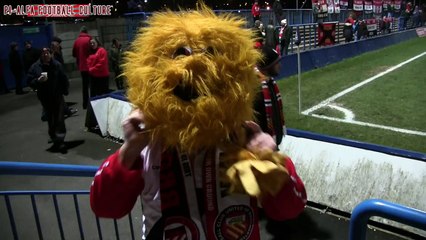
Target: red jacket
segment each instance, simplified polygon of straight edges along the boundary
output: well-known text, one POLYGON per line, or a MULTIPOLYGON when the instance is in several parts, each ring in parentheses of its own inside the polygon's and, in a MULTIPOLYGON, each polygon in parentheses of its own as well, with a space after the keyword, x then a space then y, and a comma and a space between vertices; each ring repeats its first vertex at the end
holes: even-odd
POLYGON ((80 33, 80 34, 74 43, 72 53, 74 58, 76 58, 79 71, 88 71, 87 60, 89 53, 90 48, 89 43, 92 37, 89 34, 85 33, 80 33))
POLYGON ((252 9, 251 11, 253 16, 255 17, 260 16, 261 12, 260 11, 260 6, 257 4, 253 4, 252 9))
MULTIPOLYGON (((156 164, 149 163, 149 159, 142 160, 132 169, 128 169, 121 164, 118 158, 119 150, 106 159, 101 165, 94 178, 90 192, 90 198, 91 208, 98 217, 115 218, 121 218, 130 212, 141 193, 149 197, 149 201, 154 202, 154 193, 158 191, 152 187, 157 184, 152 183, 159 170, 155 168, 156 164)), ((265 196, 262 200, 262 204, 266 215, 275 220, 283 220, 295 218, 302 212, 305 206, 307 197, 303 182, 296 173, 296 170, 290 158, 286 157, 284 161, 291 179, 281 190, 276 196, 265 196)), ((155 210, 149 206, 149 202, 147 207, 145 204, 144 216, 148 219, 152 218, 151 213, 158 217, 162 213, 154 213, 155 210)), ((155 150, 148 151, 151 156, 155 156, 155 150)), ((146 202, 148 197, 142 197, 146 202)), ((254 224, 256 224, 258 219, 254 219, 254 224)))
POLYGON ((87 60, 87 64, 89 72, 90 75, 94 77, 108 77, 109 75, 109 69, 108 56, 107 52, 104 48, 100 47, 98 47, 97 51, 93 54, 88 57, 87 60))

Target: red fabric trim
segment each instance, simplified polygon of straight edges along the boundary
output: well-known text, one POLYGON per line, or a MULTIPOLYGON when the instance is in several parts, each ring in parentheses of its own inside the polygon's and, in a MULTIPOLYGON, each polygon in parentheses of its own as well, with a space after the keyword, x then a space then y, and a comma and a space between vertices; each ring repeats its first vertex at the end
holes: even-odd
POLYGON ((272 219, 280 221, 295 218, 303 211, 307 201, 307 196, 305 188, 303 183, 299 176, 297 175, 295 167, 293 163, 290 158, 285 158, 284 160, 286 164, 285 165, 292 179, 291 179, 276 196, 268 196, 263 199, 262 204, 266 215, 272 219))
POLYGON ((267 118, 268 127, 268 131, 267 133, 274 137, 275 133, 272 119, 274 118, 273 113, 272 102, 271 93, 268 88, 267 81, 273 81, 274 91, 273 95, 275 95, 277 99, 277 103, 279 111, 279 116, 274 116, 280 118, 281 126, 281 127, 285 125, 285 119, 283 111, 283 105, 282 100, 279 89, 276 83, 276 81, 271 79, 272 80, 268 80, 262 81, 262 91, 264 99, 266 116, 267 118))
POLYGON ((106 159, 101 165, 94 178, 90 191, 90 202, 92 210, 98 217, 113 218, 120 218, 128 214, 132 209, 138 197, 142 192, 144 184, 142 176, 142 169, 130 170, 121 165, 118 158, 119 150, 106 159))

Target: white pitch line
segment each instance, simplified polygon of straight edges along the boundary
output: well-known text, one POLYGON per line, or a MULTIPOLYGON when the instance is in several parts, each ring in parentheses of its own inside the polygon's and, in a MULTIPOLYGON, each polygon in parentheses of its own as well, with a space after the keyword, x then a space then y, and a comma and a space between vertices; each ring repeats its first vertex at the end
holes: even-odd
POLYGON ((326 105, 331 108, 339 111, 344 113, 345 117, 343 118, 348 121, 353 121, 353 120, 355 117, 354 113, 350 110, 333 104, 328 104, 330 105, 326 105))
POLYGON ((359 121, 342 119, 331 117, 320 115, 314 114, 309 115, 311 116, 334 121, 347 123, 359 125, 363 126, 367 126, 372 127, 384 129, 402 133, 415 135, 426 136, 426 132, 423 132, 412 130, 398 128, 375 124, 364 122, 359 121))
POLYGON ((325 106, 346 94, 353 91, 358 88, 375 80, 380 77, 397 69, 404 65, 421 57, 426 54, 426 52, 424 52, 420 54, 401 63, 390 68, 385 71, 384 71, 353 86, 344 90, 344 91, 340 92, 333 96, 312 107, 302 112, 302 114, 307 115, 325 106))

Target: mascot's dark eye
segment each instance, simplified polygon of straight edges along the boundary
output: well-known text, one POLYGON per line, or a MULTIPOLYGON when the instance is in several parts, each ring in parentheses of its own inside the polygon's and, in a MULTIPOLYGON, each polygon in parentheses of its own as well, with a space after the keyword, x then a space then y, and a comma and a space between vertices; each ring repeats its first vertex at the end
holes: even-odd
POLYGON ((206 51, 208 54, 215 55, 216 54, 216 50, 212 47, 211 46, 207 47, 206 51))
POLYGON ((189 56, 193 53, 192 52, 191 48, 187 47, 181 47, 179 48, 173 53, 172 58, 176 58, 180 56, 189 56))

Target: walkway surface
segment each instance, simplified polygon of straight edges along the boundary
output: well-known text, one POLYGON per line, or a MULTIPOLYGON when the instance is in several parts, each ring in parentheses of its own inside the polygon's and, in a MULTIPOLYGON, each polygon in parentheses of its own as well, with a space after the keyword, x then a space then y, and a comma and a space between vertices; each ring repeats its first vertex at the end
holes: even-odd
MULTIPOLYGON (((120 145, 93 133, 85 131, 84 125, 85 113, 81 105, 81 88, 80 79, 71 79, 71 88, 70 95, 66 97, 66 101, 72 104, 72 108, 78 108, 78 114, 66 119, 67 134, 66 139, 68 150, 66 154, 45 151, 52 145, 48 143, 47 123, 41 121, 41 106, 34 92, 23 95, 16 95, 12 93, 0 95, 0 161, 51 163, 89 165, 99 165, 105 157, 117 150, 120 145)), ((319 240, 323 239, 338 240, 348 239, 349 220, 322 212, 317 209, 308 207, 300 217, 292 221, 280 222, 274 222, 263 218, 261 225, 262 239, 293 240, 319 240)), ((9 190, 86 190, 90 188, 91 178, 50 177, 30 176, 0 176, 0 191, 9 190)), ((36 227, 30 198, 17 196, 11 198, 19 239, 38 239, 36 227)), ((36 196, 37 208, 39 212, 43 239, 60 239, 56 217, 51 196, 36 196)), ((58 197, 65 239, 81 239, 78 229, 77 220, 73 198, 58 197)), ((99 239, 94 217, 90 209, 87 196, 79 196, 78 201, 81 213, 83 231, 87 239, 99 239)), ((4 197, 0 197, 0 233, 1 239, 13 239, 4 197)), ((407 239, 376 230, 369 229, 367 235, 369 240, 386 240, 407 239)), ((101 220, 101 226, 103 239, 117 239, 112 220, 101 220)), ((140 229, 141 215, 140 204, 137 204, 132 213, 133 224, 136 239, 140 239, 140 229)), ((127 219, 119 221, 117 227, 121 239, 131 239, 127 219)))

